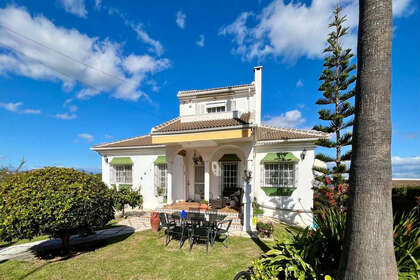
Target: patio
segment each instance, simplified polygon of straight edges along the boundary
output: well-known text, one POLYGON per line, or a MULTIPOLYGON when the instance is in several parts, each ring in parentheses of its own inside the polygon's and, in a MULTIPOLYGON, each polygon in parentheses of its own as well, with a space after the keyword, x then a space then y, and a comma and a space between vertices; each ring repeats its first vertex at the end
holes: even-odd
MULTIPOLYGON (((181 210, 185 210, 187 211, 191 209, 194 209, 194 211, 198 211, 198 210, 199 209, 201 204, 197 202, 175 202, 177 203, 169 204, 164 206, 163 209, 178 210, 183 211, 181 210)), ((209 212, 225 213, 238 214, 241 212, 240 211, 236 209, 229 206, 225 206, 224 208, 218 209, 213 209, 210 204, 207 209, 200 209, 199 211, 201 212, 209 212)))

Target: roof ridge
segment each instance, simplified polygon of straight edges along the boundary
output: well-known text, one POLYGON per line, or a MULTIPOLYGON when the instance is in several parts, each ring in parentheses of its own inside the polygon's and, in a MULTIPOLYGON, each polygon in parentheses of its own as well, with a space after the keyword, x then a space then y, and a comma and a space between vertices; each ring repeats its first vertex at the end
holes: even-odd
POLYGON ((97 148, 98 148, 105 145, 109 145, 118 143, 130 140, 138 139, 139 138, 143 138, 148 136, 152 136, 149 134, 146 135, 138 136, 124 139, 111 142, 109 142, 98 144, 92 147, 97 148))
POLYGON ((295 132, 305 134, 310 134, 323 135, 327 136, 330 134, 323 132, 310 129, 305 130, 305 129, 287 128, 278 127, 266 125, 260 125, 260 127, 266 128, 279 130, 291 132, 295 132))
POLYGON ((178 94, 192 93, 199 92, 204 92, 209 91, 222 89, 235 88, 248 86, 252 86, 253 84, 253 82, 250 83, 242 84, 240 84, 227 86, 211 88, 203 89, 198 89, 182 90, 178 91, 178 94))
POLYGON ((152 131, 156 129, 159 129, 163 127, 171 124, 180 119, 180 116, 177 117, 172 119, 171 119, 163 123, 157 125, 152 128, 152 131))

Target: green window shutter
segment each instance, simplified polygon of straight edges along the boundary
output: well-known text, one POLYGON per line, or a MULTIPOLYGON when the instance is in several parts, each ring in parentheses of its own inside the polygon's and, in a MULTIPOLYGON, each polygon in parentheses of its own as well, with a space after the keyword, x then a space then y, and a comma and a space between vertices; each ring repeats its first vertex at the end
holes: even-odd
POLYGON ((133 163, 130 157, 114 157, 109 164, 112 165, 133 165, 133 163))
POLYGON ((291 152, 285 152, 277 153, 271 152, 273 153, 267 153, 267 154, 261 161, 261 163, 266 163, 285 162, 298 162, 299 160, 298 158, 294 156, 291 152))
POLYGON ((156 160, 154 162, 155 165, 162 164, 167 164, 166 156, 158 156, 156 160))
POLYGON ((235 154, 225 154, 218 160, 221 161, 225 162, 232 161, 241 161, 237 155, 235 154))

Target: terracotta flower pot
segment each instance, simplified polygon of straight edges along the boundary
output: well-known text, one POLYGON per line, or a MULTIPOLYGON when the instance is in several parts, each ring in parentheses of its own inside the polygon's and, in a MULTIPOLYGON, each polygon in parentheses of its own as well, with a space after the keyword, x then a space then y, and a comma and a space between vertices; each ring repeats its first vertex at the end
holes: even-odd
POLYGON ((159 230, 160 224, 160 220, 159 213, 157 212, 153 212, 150 219, 150 222, 152 229, 153 232, 158 232, 159 230))
POLYGON ((200 208, 203 209, 208 209, 208 204, 200 204, 200 208))

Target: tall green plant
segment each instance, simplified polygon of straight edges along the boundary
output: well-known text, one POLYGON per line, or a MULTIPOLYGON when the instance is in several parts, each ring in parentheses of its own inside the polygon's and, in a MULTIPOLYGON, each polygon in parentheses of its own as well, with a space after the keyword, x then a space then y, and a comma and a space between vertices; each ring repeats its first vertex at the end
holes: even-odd
POLYGON ((140 187, 138 190, 134 190, 131 185, 121 185, 117 188, 118 187, 114 186, 113 192, 115 208, 120 211, 122 211, 122 215, 124 218, 125 214, 125 209, 126 205, 128 205, 132 207, 141 207, 143 203, 143 196, 142 198, 140 187))
POLYGON ((324 176, 332 176, 332 183, 336 186, 345 182, 344 173, 348 173, 347 167, 343 162, 351 159, 351 149, 343 154, 343 148, 352 144, 352 133, 347 131, 353 124, 353 119, 347 119, 354 115, 354 108, 349 100, 356 94, 352 85, 355 81, 357 77, 351 73, 356 69, 356 65, 350 62, 351 58, 354 56, 351 49, 343 49, 342 44, 343 37, 347 34, 349 27, 344 27, 343 24, 346 20, 346 16, 340 16, 341 8, 337 6, 334 12, 334 19, 329 26, 332 30, 328 37, 328 46, 323 50, 327 55, 324 59, 324 68, 320 77, 322 83, 319 89, 322 93, 323 97, 317 100, 316 104, 330 107, 326 109, 319 110, 319 118, 324 121, 328 122, 327 126, 321 125, 317 125, 312 129, 328 133, 335 135, 335 140, 325 139, 321 139, 317 141, 317 145, 327 148, 334 149, 336 153, 334 157, 321 153, 316 155, 316 158, 328 163, 333 162, 336 164, 332 169, 316 167, 315 170, 319 172, 316 178, 322 185, 325 184, 324 176))

